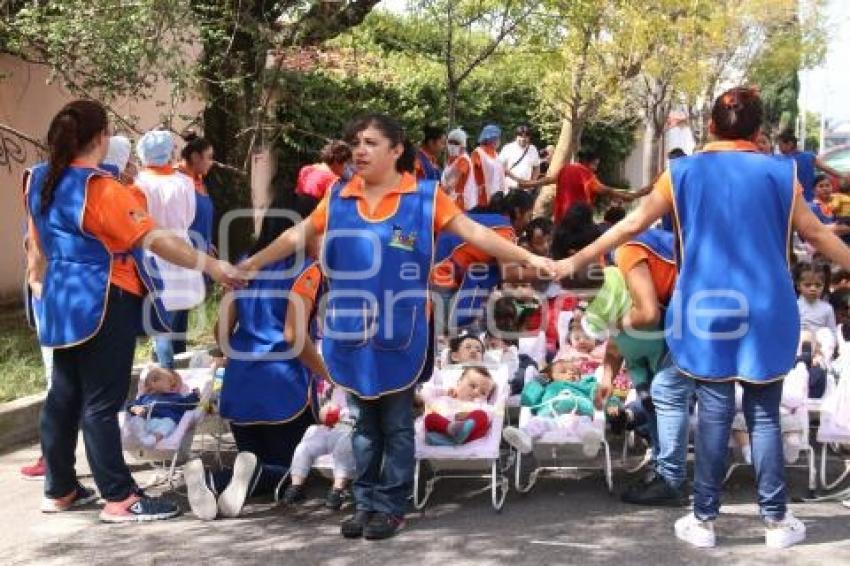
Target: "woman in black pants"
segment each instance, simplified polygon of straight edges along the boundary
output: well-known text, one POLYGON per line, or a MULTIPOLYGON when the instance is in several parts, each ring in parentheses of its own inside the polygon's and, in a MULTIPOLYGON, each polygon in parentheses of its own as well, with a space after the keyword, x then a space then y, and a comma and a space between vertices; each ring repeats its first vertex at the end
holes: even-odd
POLYGON ((93 100, 76 100, 64 106, 51 122, 47 136, 49 159, 27 171, 23 180, 28 221, 28 275, 34 296, 42 298, 35 307, 40 344, 54 348, 52 381, 41 416, 41 443, 46 465, 45 495, 41 509, 46 513, 62 512, 98 499, 95 493, 79 483, 74 465, 78 434, 82 428, 88 462, 101 497, 107 502, 99 516, 103 522, 130 522, 172 518, 180 512, 175 503, 147 496, 136 486, 123 458, 117 415, 127 397, 137 332, 141 325, 145 289, 139 277, 140 264, 133 261, 142 247, 178 266, 203 270, 218 282, 236 283, 233 267, 200 253, 166 231, 159 230, 140 203, 125 186, 99 167, 108 149, 109 125, 105 108, 93 100))
MULTIPOLYGON (((326 371, 310 338, 309 328, 321 281, 321 274, 315 261, 294 257, 269 264, 247 288, 224 297, 217 338, 228 359, 221 396, 220 410, 223 417, 229 419, 238 451, 233 469, 206 476, 200 459, 186 465, 185 473, 190 505, 195 515, 204 520, 239 516, 246 497, 272 493, 288 472, 293 454, 307 427, 314 423, 311 375, 327 378, 326 371)), ((283 211, 273 205, 264 219, 260 236, 251 253, 259 251, 293 224, 289 218, 282 218, 283 211)))

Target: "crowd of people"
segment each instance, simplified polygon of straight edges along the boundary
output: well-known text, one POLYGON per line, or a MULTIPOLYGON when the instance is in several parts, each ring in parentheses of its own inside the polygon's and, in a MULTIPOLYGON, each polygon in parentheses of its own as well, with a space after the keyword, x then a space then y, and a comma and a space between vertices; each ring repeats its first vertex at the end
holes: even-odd
MULTIPOLYGON (((58 113, 48 130, 49 160, 30 169, 23 182, 28 216, 28 274, 39 341, 53 352, 49 389, 41 423, 46 513, 90 503, 96 494, 77 480, 73 454, 80 427, 107 523, 165 519, 180 513, 175 503, 140 491, 124 463, 117 414, 125 405, 136 338, 142 329, 185 333, 186 313, 204 299, 204 273, 227 288, 215 329, 224 373, 218 411, 230 424, 238 453, 231 469, 209 471, 199 459, 184 466, 191 510, 201 520, 239 516, 246 497, 274 495, 290 506, 303 502, 310 468, 320 455, 333 454, 334 480, 325 505, 337 510, 352 491, 355 512, 340 525, 345 538, 387 539, 404 527, 414 481, 414 420, 421 416, 428 444, 459 446, 485 437, 493 421, 487 405, 496 387, 490 366, 507 366, 512 390, 534 417, 502 431, 505 444, 524 454, 550 429, 570 429, 591 458, 600 445, 600 417, 611 432, 635 431, 652 450, 652 473, 627 488, 621 498, 630 504, 687 506, 691 498, 686 463, 690 414, 698 415, 692 511, 675 523, 675 536, 698 547, 714 547, 730 435, 756 470, 758 501, 768 547, 786 547, 804 541, 806 526, 788 511, 784 462, 799 452, 801 436, 780 425, 798 408, 783 377, 797 371, 807 394, 823 393, 824 372, 845 342, 850 254, 839 237, 850 233, 845 217, 848 198, 814 170, 837 176, 783 133, 777 156, 762 129, 762 104, 755 90, 735 87, 719 97, 712 108, 712 141, 693 156, 671 151, 669 168, 651 185, 632 192, 611 188, 596 178, 599 155, 581 149, 577 162, 548 172, 526 126, 517 127, 515 140, 501 148, 501 128, 485 125, 470 153, 466 131, 427 128, 417 148, 394 119, 377 113, 357 118, 298 175, 295 209, 305 218, 297 223, 278 214, 283 194, 271 205, 252 250, 234 266, 214 256, 211 204, 202 179, 214 161, 209 141, 190 136, 176 165, 171 133, 152 130, 136 143, 142 169, 134 173, 126 138, 110 137, 106 113, 96 101, 73 101, 58 113), (418 396, 419 387, 449 365, 464 366, 457 383, 426 400, 418 396), (538 186, 556 184, 552 214, 534 217, 538 186), (600 195, 613 199, 601 222, 595 219, 600 195), (629 214, 617 201, 638 203, 629 214)), ((183 346, 168 335, 155 338, 158 367, 145 374, 143 394, 128 405, 141 439, 151 446, 172 431, 181 411, 198 399, 172 370, 174 353, 183 346), (165 410, 158 404, 170 398, 183 409, 165 410)))

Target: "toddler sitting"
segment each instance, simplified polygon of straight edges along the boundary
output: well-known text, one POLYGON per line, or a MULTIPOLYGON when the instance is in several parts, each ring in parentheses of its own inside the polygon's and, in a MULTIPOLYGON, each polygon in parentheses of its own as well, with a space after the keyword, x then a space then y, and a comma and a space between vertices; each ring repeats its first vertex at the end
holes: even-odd
POLYGON ((581 375, 582 359, 567 358, 563 352, 538 378, 527 383, 522 391, 521 402, 523 407, 529 407, 533 416, 521 427, 506 427, 502 433, 505 441, 522 453, 532 452, 534 442, 547 432, 557 429, 567 429, 582 443, 584 456, 595 457, 602 439, 601 432, 592 425, 594 410, 594 401, 597 385, 595 375, 581 375))
POLYGON ((423 421, 427 442, 432 445, 453 446, 468 443, 486 436, 491 424, 491 417, 487 410, 487 403, 495 389, 495 383, 490 373, 485 367, 471 366, 465 369, 459 378, 455 387, 449 389, 445 395, 438 396, 427 404, 423 421))
POLYGON ((296 448, 291 462, 290 475, 291 483, 284 492, 283 501, 289 505, 305 501, 305 484, 311 468, 319 457, 328 454, 333 455, 333 484, 326 497, 325 507, 336 510, 340 509, 345 498, 345 492, 349 481, 354 477, 355 465, 351 441, 353 422, 346 407, 344 393, 336 394, 334 387, 329 387, 324 394, 325 400, 319 412, 319 424, 310 426, 296 448))
POLYGON ((127 409, 130 414, 127 421, 127 428, 143 446, 150 448, 169 435, 175 430, 184 413, 196 407, 200 400, 198 391, 195 390, 188 394, 181 394, 182 380, 174 370, 158 367, 152 367, 143 376, 142 394, 136 399, 128 404, 127 409))

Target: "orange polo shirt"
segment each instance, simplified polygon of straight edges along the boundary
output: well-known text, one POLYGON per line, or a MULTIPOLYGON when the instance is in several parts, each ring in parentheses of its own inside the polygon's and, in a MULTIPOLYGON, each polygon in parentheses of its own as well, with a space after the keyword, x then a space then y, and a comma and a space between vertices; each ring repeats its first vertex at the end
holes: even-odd
MULTIPOLYGON (((415 162, 415 175, 417 179, 424 179, 426 175, 425 171, 419 159, 418 158, 418 153, 415 162)), ((425 149, 420 147, 417 151, 421 151, 430 162, 434 168, 439 169, 439 165, 437 161, 436 157, 431 154, 425 149)))
POLYGON ((193 180, 195 191, 205 196, 207 192, 203 180, 203 176, 194 174, 183 166, 179 166, 176 170, 193 180))
MULTIPOLYGON (((434 285, 450 289, 458 289, 461 275, 473 264, 488 264, 493 262, 494 258, 482 250, 468 243, 464 242, 452 251, 451 256, 435 266, 432 272, 431 280, 434 285)), ((512 227, 497 227, 492 230, 504 238, 512 242, 516 242, 516 235, 512 227)))
MULTIPOLYGON (((357 210, 363 219, 373 222, 385 220, 395 214, 400 203, 401 195, 417 191, 417 180, 411 173, 404 173, 398 185, 388 190, 383 196, 373 211, 369 211, 364 192, 364 183, 361 177, 355 175, 339 193, 342 198, 357 198, 357 210)), ((451 198, 441 190, 437 190, 434 214, 434 228, 435 234, 443 230, 448 223, 456 216, 462 212, 451 198)), ((319 234, 323 234, 326 228, 330 193, 329 191, 309 217, 315 231, 319 234)))
POLYGON ((318 262, 315 262, 301 273, 296 279, 291 288, 292 293, 296 294, 314 303, 315 304, 322 279, 322 274, 318 262))
POLYGON ((627 243, 617 249, 615 253, 615 264, 623 274, 627 274, 641 262, 645 261, 648 265, 657 297, 660 304, 668 304, 673 292, 677 275, 677 268, 675 263, 666 261, 650 251, 643 245, 636 243, 627 243))
MULTIPOLYGON (((146 199, 143 192, 135 186, 126 186, 110 176, 92 177, 88 183, 84 207, 82 228, 85 232, 99 240, 110 253, 117 254, 128 252, 136 246, 137 242, 156 227, 154 220, 146 213, 146 199)), ((113 257, 110 275, 110 283, 136 295, 143 295, 145 290, 136 270, 135 262, 129 257, 113 257)), ((38 233, 30 217, 29 222, 29 230, 38 241, 38 233)), ((75 162, 71 166, 83 166, 75 162)))

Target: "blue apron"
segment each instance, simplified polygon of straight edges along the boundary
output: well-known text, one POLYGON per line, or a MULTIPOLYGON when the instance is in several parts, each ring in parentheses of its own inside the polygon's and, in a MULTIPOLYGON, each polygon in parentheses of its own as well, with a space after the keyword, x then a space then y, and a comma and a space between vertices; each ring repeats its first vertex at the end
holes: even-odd
POLYGON ((800 324, 794 288, 788 269, 788 250, 794 194, 794 174, 792 160, 741 151, 703 152, 673 161, 671 169, 679 247, 680 269, 673 297, 666 316, 667 341, 675 364, 687 374, 706 380, 742 379, 753 382, 766 382, 782 377, 792 368, 799 338, 800 324))
MULTIPOLYGON (((485 303, 491 292, 502 282, 500 265, 496 262, 488 265, 486 270, 482 269, 467 270, 455 264, 453 270, 456 275, 462 275, 451 306, 452 317, 456 325, 461 328, 469 325, 484 314, 485 303)), ((438 236, 436 263, 452 259, 452 254, 457 248, 466 243, 458 236, 448 232, 443 232, 438 236)), ((482 225, 491 229, 504 228, 512 228, 511 222, 508 217, 497 214, 467 214, 471 219, 482 225)))
POLYGON ((396 212, 386 220, 366 221, 357 210, 357 198, 342 197, 343 183, 337 183, 331 190, 322 257, 322 267, 326 277, 328 291, 322 348, 324 360, 334 383, 362 398, 373 398, 407 389, 417 381, 429 362, 429 278, 434 258, 434 214, 436 195, 436 181, 419 181, 415 190, 401 195, 396 212))
POLYGON ((433 163, 427 155, 421 150, 417 150, 416 157, 421 167, 425 177, 421 180, 436 181, 440 181, 442 174, 441 169, 433 163))
POLYGON ((220 404, 221 415, 237 424, 282 423, 299 417, 310 403, 310 374, 297 358, 291 357, 290 346, 284 339, 285 320, 289 294, 296 279, 309 265, 297 267, 293 256, 267 265, 245 289, 235 292, 237 324, 229 342, 228 364, 224 375, 220 404))
POLYGON ((207 194, 203 194, 196 190, 195 193, 196 209, 195 216, 192 223, 189 228, 189 233, 196 248, 201 252, 208 253, 212 240, 213 223, 214 209, 211 197, 207 194))
POLYGON ((795 151, 786 157, 796 162, 797 178, 803 188, 803 193, 804 197, 807 202, 812 202, 814 198, 814 189, 816 173, 815 168, 816 157, 812 152, 799 151, 795 151))
POLYGON ((640 234, 627 244, 640 245, 659 258, 669 263, 676 263, 676 254, 674 244, 674 235, 669 231, 661 229, 650 229, 640 234))
POLYGON ((41 345, 57 348, 70 347, 86 342, 99 332, 106 308, 112 256, 103 243, 82 228, 88 183, 92 178, 108 175, 96 168, 68 167, 60 177, 53 193, 53 201, 45 213, 41 211, 41 191, 47 175, 47 166, 39 163, 25 174, 29 184, 26 190, 26 200, 28 211, 34 222, 47 263, 43 286, 42 299, 33 305, 41 345))

